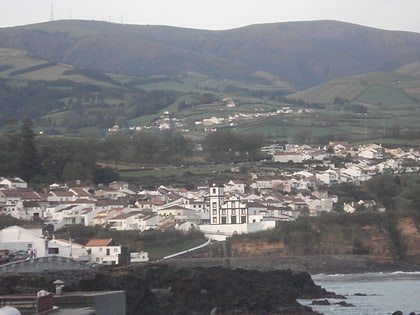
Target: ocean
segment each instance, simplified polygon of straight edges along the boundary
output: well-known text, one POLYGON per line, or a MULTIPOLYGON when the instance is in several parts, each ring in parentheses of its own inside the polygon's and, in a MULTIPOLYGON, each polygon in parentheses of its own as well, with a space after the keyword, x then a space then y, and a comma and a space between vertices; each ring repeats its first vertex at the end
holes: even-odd
POLYGON ((334 315, 338 314, 347 315, 378 315, 391 314, 399 309, 405 315, 412 313, 420 314, 420 272, 394 272, 392 273, 365 273, 361 274, 313 275, 312 278, 316 284, 320 285, 327 290, 345 296, 347 299, 328 299, 331 305, 322 306, 310 305, 313 300, 298 300, 301 304, 310 306, 314 310, 327 315, 334 315), (354 307, 348 307, 333 304, 342 301, 354 305, 354 307))

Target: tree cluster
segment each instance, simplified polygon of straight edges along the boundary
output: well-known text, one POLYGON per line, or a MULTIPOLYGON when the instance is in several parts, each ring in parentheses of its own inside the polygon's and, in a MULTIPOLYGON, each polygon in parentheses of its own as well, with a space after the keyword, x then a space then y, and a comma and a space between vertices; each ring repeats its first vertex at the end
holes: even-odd
POLYGON ((380 203, 389 211, 420 211, 420 194, 418 193, 420 190, 420 174, 407 174, 399 175, 385 174, 376 176, 361 185, 357 185, 352 183, 343 183, 332 186, 329 188, 329 192, 338 196, 339 198, 338 208, 342 208, 343 202, 357 201, 367 199, 372 199, 380 203))
POLYGON ((32 120, 25 120, 20 124, 16 122, 10 124, 6 132, 0 136, 0 175, 5 176, 18 176, 27 181, 46 183, 62 180, 89 180, 96 183, 106 183, 118 179, 117 169, 120 163, 147 164, 162 165, 182 163, 185 159, 192 154, 192 143, 179 133, 163 132, 144 132, 131 136, 123 134, 110 135, 104 139, 90 139, 41 136, 34 136, 32 120))
POLYGON ((261 148, 264 144, 265 139, 263 135, 255 133, 251 134, 243 134, 235 133, 229 130, 223 130, 208 134, 204 139, 203 148, 209 160, 215 162, 247 162, 260 160, 263 156, 261 154, 261 148))

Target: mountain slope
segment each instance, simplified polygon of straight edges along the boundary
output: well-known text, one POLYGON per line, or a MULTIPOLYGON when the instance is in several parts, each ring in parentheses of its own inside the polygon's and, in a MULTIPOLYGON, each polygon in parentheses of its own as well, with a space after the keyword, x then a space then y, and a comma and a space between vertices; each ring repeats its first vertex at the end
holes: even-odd
POLYGON ((374 72, 356 76, 331 80, 313 88, 289 95, 289 99, 302 100, 307 103, 316 103, 331 104, 340 100, 347 102, 356 102, 377 105, 387 105, 396 107, 403 105, 412 105, 420 103, 420 79, 408 74, 418 71, 415 65, 407 65, 394 72, 374 72))
POLYGON ((0 46, 6 48, 15 48, 25 50, 44 59, 74 65, 133 75, 174 75, 189 71, 194 71, 221 78, 248 80, 252 78, 251 74, 257 71, 263 71, 289 83, 297 89, 308 88, 334 78, 362 74, 367 72, 396 70, 403 65, 420 61, 420 34, 380 30, 346 23, 331 21, 298 22, 255 25, 223 31, 196 30, 162 26, 147 26, 125 25, 88 21, 58 21, 20 27, 0 29, 0 46))

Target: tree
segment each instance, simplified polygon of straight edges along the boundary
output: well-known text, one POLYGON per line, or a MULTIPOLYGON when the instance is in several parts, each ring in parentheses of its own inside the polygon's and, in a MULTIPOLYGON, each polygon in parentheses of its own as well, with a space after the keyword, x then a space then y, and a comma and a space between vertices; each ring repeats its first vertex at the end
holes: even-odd
POLYGON ((113 181, 119 180, 120 176, 119 175, 115 170, 110 167, 104 167, 98 166, 94 168, 93 173, 93 182, 96 184, 100 184, 100 183, 104 184, 108 184, 113 181))
POLYGON ((229 130, 213 132, 206 136, 203 145, 204 149, 208 155, 208 159, 217 162, 227 162, 250 161, 254 161, 261 157, 261 148, 264 142, 264 137, 259 134, 245 134, 247 135, 236 134, 229 130))
POLYGON ((401 134, 401 129, 399 124, 397 124, 393 125, 390 129, 390 133, 391 137, 395 138, 399 138, 401 134))
POLYGON ((17 173, 17 160, 19 137, 19 125, 17 121, 13 120, 8 122, 6 129, 4 133, 0 138, 0 148, 1 146, 0 155, 0 171, 3 176, 15 176, 17 173))
POLYGON ((33 123, 31 119, 27 119, 22 122, 20 129, 18 145, 17 150, 17 175, 24 179, 28 181, 38 174, 39 170, 39 164, 38 153, 35 141, 35 135, 33 131, 33 123))
POLYGON ((114 134, 116 135, 111 135, 106 138, 102 146, 102 152, 104 160, 107 162, 111 161, 114 162, 115 169, 118 169, 119 164, 127 150, 129 140, 126 135, 118 134, 114 134))
POLYGON ((88 169, 86 169, 82 163, 78 161, 68 161, 64 166, 62 173, 62 178, 65 180, 77 180, 77 179, 81 180, 85 180, 91 177, 88 169))

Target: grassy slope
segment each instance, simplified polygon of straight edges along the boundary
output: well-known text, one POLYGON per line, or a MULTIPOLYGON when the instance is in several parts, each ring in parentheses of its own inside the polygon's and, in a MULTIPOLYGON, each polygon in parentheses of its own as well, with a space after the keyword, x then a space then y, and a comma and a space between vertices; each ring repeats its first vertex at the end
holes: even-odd
MULTIPOLYGON (((290 141, 295 141, 299 133, 305 132, 309 134, 312 140, 332 134, 346 139, 351 134, 351 140, 360 141, 370 139, 381 141, 387 140, 382 134, 398 123, 405 130, 416 128, 420 125, 420 115, 416 115, 419 103, 415 92, 420 90, 420 80, 412 76, 418 70, 418 64, 403 67, 397 72, 377 72, 355 77, 333 80, 315 88, 291 95, 295 99, 302 99, 309 103, 319 102, 330 103, 337 97, 349 100, 353 102, 367 104, 368 114, 364 115, 329 107, 306 114, 296 114, 301 107, 263 98, 244 96, 241 92, 229 93, 223 92, 228 87, 240 88, 255 91, 270 91, 279 89, 273 86, 240 82, 232 80, 216 80, 197 73, 187 73, 175 80, 168 78, 153 81, 119 74, 109 74, 115 82, 138 82, 136 87, 145 90, 173 90, 179 93, 177 101, 170 106, 160 110, 157 114, 143 116, 129 120, 130 125, 147 125, 167 109, 178 118, 186 122, 194 137, 203 137, 203 134, 196 133, 195 121, 214 116, 223 117, 240 113, 255 113, 257 109, 263 109, 266 113, 289 105, 296 112, 292 115, 281 115, 271 118, 258 118, 251 120, 240 120, 236 130, 246 132, 259 132, 290 141), (178 112, 177 104, 179 101, 194 102, 195 98, 194 93, 213 93, 221 99, 227 96, 233 97, 237 106, 233 108, 226 108, 226 102, 221 101, 213 104, 195 106, 178 112)), ((40 79, 54 81, 64 79, 79 83, 101 86, 113 86, 108 82, 98 81, 79 74, 63 75, 64 70, 72 69, 71 66, 59 64, 13 76, 9 76, 12 71, 29 68, 46 62, 27 56, 22 50, 0 49, 0 66, 12 65, 14 69, 0 70, 0 76, 15 85, 30 80, 40 79)), ((46 118, 51 119, 58 125, 69 115, 66 111, 52 111, 46 118)), ((125 100, 105 99, 106 104, 117 104, 125 100)), ((227 126, 226 122, 218 127, 227 126)), ((410 144, 417 144, 412 139, 410 144)), ((114 87, 120 88, 119 84, 114 87)))
POLYGON ((222 31, 197 30, 163 26, 139 25, 125 25, 104 22, 67 20, 37 24, 14 28, 0 29, 0 44, 28 50, 47 59, 51 59, 79 66, 89 66, 108 71, 136 75, 176 75, 189 71, 197 71, 214 77, 247 80, 258 77, 275 85, 291 85, 298 89, 313 86, 334 78, 359 74, 382 69, 388 70, 417 60, 420 50, 419 46, 420 34, 404 32, 393 32, 334 21, 321 21, 262 24, 222 31))
POLYGON ((43 80, 48 81, 69 80, 77 83, 101 86, 111 86, 113 85, 106 82, 100 81, 78 74, 67 75, 63 73, 66 71, 75 69, 72 66, 64 64, 59 64, 53 65, 37 70, 31 70, 31 67, 44 64, 48 61, 31 57, 25 51, 13 49, 0 49, 0 66, 12 66, 13 68, 6 70, 0 72, 0 78, 8 79, 31 80, 43 80), (12 73, 20 69, 23 73, 15 75, 12 73))

